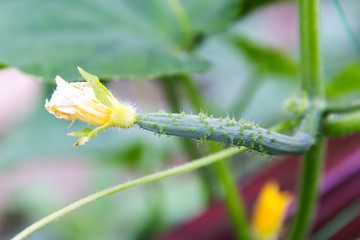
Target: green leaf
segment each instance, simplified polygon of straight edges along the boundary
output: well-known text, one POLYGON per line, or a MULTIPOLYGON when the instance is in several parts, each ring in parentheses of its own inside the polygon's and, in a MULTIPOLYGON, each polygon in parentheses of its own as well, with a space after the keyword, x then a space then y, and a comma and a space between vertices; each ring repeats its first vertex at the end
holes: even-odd
POLYGON ((356 95, 358 98, 360 95, 360 62, 355 62, 347 67, 332 79, 329 82, 326 87, 326 92, 327 96, 331 98, 338 97, 347 97, 347 98, 351 95, 356 95))
MULTIPOLYGON (((94 129, 90 129, 92 130, 88 132, 87 130, 83 129, 84 132, 83 132, 78 135, 82 135, 80 139, 78 139, 76 143, 75 142, 74 147, 81 145, 85 145, 91 138, 95 137, 98 133, 102 131, 108 127, 109 127, 109 124, 105 124, 105 125, 100 126, 94 129)), ((70 134, 72 134, 71 132, 70 134)))
POLYGON ((85 128, 81 130, 76 132, 71 132, 66 135, 70 136, 77 137, 82 137, 87 136, 94 130, 90 128, 85 128))
POLYGON ((283 53, 278 50, 273 49, 268 47, 265 47, 253 42, 247 38, 236 36, 234 39, 234 43, 238 46, 240 51, 245 54, 248 59, 262 72, 267 72, 272 74, 276 74, 295 75, 298 73, 298 67, 294 61, 283 53))
MULTIPOLYGON (((167 2, 162 0, 150 0, 146 1, 136 0, 127 1, 123 0, 83 0, 74 2, 70 0, 56 1, 34 0, 5 0, 0 2, 0 62, 4 62, 9 65, 18 67, 23 71, 49 79, 53 79, 57 74, 66 79, 73 80, 80 78, 74 70, 74 66, 80 66, 91 72, 98 73, 100 78, 123 77, 153 77, 206 70, 210 64, 191 53, 181 49, 181 32, 167 2)), ((211 10, 203 0, 202 5, 204 13, 211 10)), ((222 16, 210 18, 214 21, 221 20, 222 16)), ((197 15, 198 20, 203 15, 197 15)))
POLYGON ((97 76, 90 74, 82 69, 83 68, 78 67, 78 69, 80 73, 86 81, 90 83, 91 86, 97 99, 103 104, 109 107, 113 106, 112 105, 112 101, 111 103, 110 98, 114 98, 115 99, 111 93, 101 84, 97 76))

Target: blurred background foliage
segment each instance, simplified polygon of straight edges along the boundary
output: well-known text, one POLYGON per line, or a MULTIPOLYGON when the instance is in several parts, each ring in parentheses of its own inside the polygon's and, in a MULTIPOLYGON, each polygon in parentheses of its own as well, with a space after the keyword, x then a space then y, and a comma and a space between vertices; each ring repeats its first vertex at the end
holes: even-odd
MULTIPOLYGON (((97 0, 85 1, 1 0, 0 7, 0 92, 0 239, 6 239, 34 221, 75 200, 104 188, 191 160, 186 152, 195 151, 205 154, 204 144, 194 142, 195 150, 183 146, 182 140, 174 137, 158 137, 135 127, 129 130, 107 130, 84 146, 72 148, 75 140, 65 134, 85 127, 83 123, 76 122, 68 129, 69 123, 48 114, 43 106, 54 90, 54 78, 57 74, 70 81, 80 80, 75 66, 80 66, 89 72, 99 76, 115 95, 136 105, 139 112, 149 112, 173 108, 166 85, 171 83, 179 97, 178 111, 198 113, 200 109, 194 109, 187 93, 182 76, 193 78, 197 93, 205 99, 202 108, 218 116, 243 117, 267 127, 292 116, 281 112, 290 96, 301 96, 299 89, 297 17, 296 1, 247 0, 205 1, 182 0, 183 9, 172 6, 169 0, 133 1, 97 0), (184 18, 184 10, 188 17, 188 23, 184 18)), ((28 239, 151 239, 175 225, 201 212, 212 200, 206 192, 211 191, 215 197, 221 196, 221 190, 216 182, 209 184, 197 171, 132 189, 106 198, 71 214, 35 233, 28 239)), ((360 94, 360 64, 340 16, 331 1, 325 0, 322 4, 322 21, 321 32, 324 68, 328 97, 334 102, 351 101, 360 94)), ((233 158, 231 163, 238 178, 247 178, 261 166, 273 163, 252 153, 244 153, 233 158)), ((348 0, 342 4, 347 17, 356 34, 360 35, 360 1, 348 0)), ((215 178, 209 169, 210 179, 215 178)))

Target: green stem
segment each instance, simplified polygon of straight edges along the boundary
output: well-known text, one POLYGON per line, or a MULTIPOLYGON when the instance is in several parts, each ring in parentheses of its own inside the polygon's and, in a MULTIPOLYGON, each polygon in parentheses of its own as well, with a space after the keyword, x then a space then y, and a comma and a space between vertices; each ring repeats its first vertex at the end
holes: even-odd
MULTIPOLYGON (((240 239, 249 239, 248 227, 245 208, 240 194, 238 190, 235 178, 234 178, 227 159, 223 159, 222 161, 214 164, 217 175, 225 191, 225 201, 229 216, 231 220, 235 234, 240 239)), ((205 106, 202 98, 193 79, 188 76, 182 76, 182 81, 187 91, 187 93, 192 104, 196 111, 200 111, 201 108, 205 106)), ((165 86, 166 94, 173 100, 169 103, 173 111, 175 106, 178 110, 179 104, 179 98, 176 89, 173 87, 175 82, 165 81, 171 79, 163 79, 163 83, 165 86)), ((201 174, 207 182, 211 184, 213 180, 209 176, 204 170, 201 174)), ((190 146, 194 144, 185 137, 184 142, 191 149, 195 149, 190 146)), ((219 150, 214 144, 210 144, 211 152, 218 152, 219 150)), ((208 197, 212 197, 213 195, 209 188, 207 191, 208 197)), ((207 170, 211 172, 211 169, 207 170)))
POLYGON ((167 98, 171 110, 177 112, 181 110, 181 105, 179 101, 178 102, 179 97, 178 95, 178 91, 176 91, 177 87, 178 87, 177 82, 178 84, 178 79, 174 78, 162 77, 164 78, 160 78, 159 80, 163 89, 163 91, 166 95, 166 100, 167 98))
POLYGON ((299 132, 307 133, 308 134, 314 139, 316 139, 319 133, 321 122, 323 115, 324 110, 323 112, 324 107, 322 101, 312 101, 309 107, 305 113, 299 127, 299 132))
POLYGON ((325 95, 324 86, 321 74, 321 61, 319 33, 319 23, 320 5, 319 0, 299 0, 300 33, 301 61, 301 69, 302 89, 306 91, 310 99, 319 98, 324 98, 325 95))
POLYGON ((205 107, 204 99, 200 96, 202 96, 197 86, 191 77, 187 76, 183 76, 182 79, 188 95, 194 108, 195 108, 196 113, 199 113, 202 109, 202 111, 207 112, 206 105, 205 107))
MULTIPOLYGON (((179 91, 177 91, 180 81, 184 81, 182 77, 176 77, 168 78, 164 77, 160 79, 163 89, 164 94, 165 92, 171 111, 178 111, 181 109, 181 105, 180 100, 179 91)), ((203 187, 203 193, 206 204, 212 202, 215 198, 215 194, 213 190, 214 180, 212 176, 212 172, 211 168, 206 168, 198 170, 200 174, 203 187)), ((199 151, 192 140, 187 138, 183 138, 182 141, 183 147, 185 151, 190 159, 196 159, 200 157, 199 151)))
POLYGON ((217 174, 221 181, 224 188, 226 197, 225 198, 227 210, 233 226, 234 231, 238 239, 249 239, 250 235, 249 234, 249 227, 247 221, 247 216, 245 206, 242 199, 241 192, 237 189, 236 181, 233 175, 229 164, 228 159, 224 159, 215 163, 214 164, 217 174))
MULTIPOLYGON (((234 231, 238 239, 249 239, 249 228, 247 223, 247 219, 246 208, 243 202, 241 194, 238 189, 236 180, 234 176, 230 167, 228 158, 218 162, 214 164, 217 175, 224 189, 225 193, 225 201, 228 213, 232 223, 234 231)), ((184 79, 184 84, 187 90, 188 95, 197 111, 204 107, 204 100, 199 93, 200 92, 192 78, 185 76, 184 79)), ((218 152, 219 150, 217 146, 213 143, 209 144, 212 153, 218 152)))
POLYGON ((346 31, 348 34, 350 38, 351 44, 352 44, 358 58, 360 58, 360 43, 356 36, 356 35, 351 27, 343 9, 339 1, 337 0, 333 0, 333 2, 340 16, 340 18, 344 27, 345 27, 346 31))
POLYGON ((323 133, 328 136, 336 137, 343 136, 356 132, 360 132, 360 110, 355 112, 343 114, 331 114, 325 118, 323 125, 323 133))
MULTIPOLYGON (((320 0, 299 0, 300 35, 301 57, 301 71, 302 89, 306 92, 310 99, 310 106, 309 113, 305 116, 304 123, 301 128, 315 138, 318 134, 323 110, 325 94, 321 71, 321 60, 319 34, 320 36, 319 27, 320 0)), ((298 194, 298 203, 296 212, 294 218, 294 222, 290 231, 289 239, 294 240, 303 239, 307 236, 312 220, 314 211, 317 203, 319 182, 323 163, 325 140, 323 137, 319 137, 318 141, 305 155, 302 162, 302 169, 300 186, 300 190, 298 194)))
POLYGON ((230 148, 220 152, 210 155, 176 167, 172 168, 156 173, 131 181, 106 189, 86 197, 64 208, 57 211, 38 221, 31 225, 15 236, 12 240, 19 240, 23 239, 42 227, 64 215, 73 211, 87 204, 96 200, 115 193, 123 190, 147 183, 155 181, 172 176, 180 174, 194 170, 208 165, 218 161, 236 154, 245 150, 245 148, 230 148))
POLYGON ((193 37, 193 33, 192 29, 191 24, 184 8, 180 0, 168 0, 168 3, 179 25, 182 32, 183 40, 183 46, 186 48, 190 46, 193 37))
POLYGON ((305 239, 309 231, 313 217, 316 207, 318 195, 318 189, 320 184, 319 179, 321 175, 323 162, 325 142, 325 138, 320 138, 317 144, 313 145, 313 146, 305 155, 303 159, 302 166, 300 189, 298 200, 297 212, 295 216, 294 224, 289 235, 289 239, 294 240, 298 240, 305 239))
POLYGON ((360 110, 360 101, 355 101, 350 103, 339 105, 330 105, 326 106, 325 110, 324 111, 325 114, 334 113, 345 113, 360 110))

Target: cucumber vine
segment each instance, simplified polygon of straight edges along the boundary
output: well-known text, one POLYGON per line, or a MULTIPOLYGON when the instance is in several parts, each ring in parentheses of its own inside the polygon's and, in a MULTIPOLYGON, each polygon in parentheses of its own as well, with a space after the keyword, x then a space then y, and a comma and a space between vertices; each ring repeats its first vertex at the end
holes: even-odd
MULTIPOLYGON (((88 84, 73 83, 69 84, 59 80, 63 87, 57 89, 59 97, 67 95, 66 102, 58 98, 46 102, 46 108, 57 117, 69 120, 81 120, 98 127, 94 129, 87 128, 69 134, 80 138, 75 145, 82 145, 107 127, 115 127, 128 128, 135 124, 143 129, 160 135, 185 137, 201 141, 214 141, 229 144, 230 148, 214 153, 191 162, 112 187, 86 197, 36 222, 18 234, 12 239, 17 240, 23 239, 35 231, 58 218, 86 204, 111 194, 139 185, 197 169, 212 164, 219 164, 218 171, 227 190, 227 200, 232 206, 233 215, 235 226, 243 231, 238 234, 240 239, 246 239, 249 234, 245 208, 236 189, 236 182, 232 178, 229 166, 225 165, 227 158, 245 150, 256 151, 262 154, 277 155, 303 155, 302 168, 296 213, 288 235, 291 240, 304 239, 309 231, 313 215, 317 202, 319 185, 325 150, 325 136, 339 136, 360 130, 360 106, 359 102, 349 105, 336 105, 332 106, 327 104, 323 79, 320 49, 319 30, 320 0, 299 0, 301 71, 302 90, 305 94, 297 118, 285 124, 294 128, 295 124, 298 128, 293 137, 279 133, 272 129, 266 129, 256 124, 242 119, 238 120, 229 117, 219 118, 203 113, 196 115, 190 115, 183 113, 169 113, 165 112, 138 114, 132 106, 118 102, 115 98, 100 82, 98 78, 79 69, 88 84), (83 93, 88 91, 95 93, 90 97, 83 93), (70 104, 69 99, 74 100, 70 104)), ((181 47, 188 50, 196 44, 196 33, 181 2, 177 0, 169 0, 170 8, 179 24, 183 35, 181 47)), ((184 81, 189 91, 194 105, 198 105, 202 102, 196 91, 190 78, 186 75, 184 81)))

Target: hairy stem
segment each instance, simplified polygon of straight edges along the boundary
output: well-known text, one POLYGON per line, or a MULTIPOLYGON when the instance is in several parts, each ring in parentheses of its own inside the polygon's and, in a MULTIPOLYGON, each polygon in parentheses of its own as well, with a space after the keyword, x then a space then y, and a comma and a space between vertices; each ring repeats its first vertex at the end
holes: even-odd
POLYGON ((302 132, 309 134, 315 140, 318 136, 323 114, 324 105, 322 101, 312 101, 309 107, 305 113, 299 127, 299 131, 302 132))
POLYGON ((140 185, 158 180, 187 172, 206 166, 215 162, 231 156, 236 154, 245 150, 245 148, 230 148, 220 152, 210 155, 176 167, 172 168, 156 173, 131 181, 106 189, 86 197, 78 201, 73 203, 66 207, 57 211, 38 221, 31 225, 15 236, 12 240, 19 240, 23 239, 32 233, 48 224, 49 223, 73 211, 87 204, 96 200, 115 193, 120 191, 140 185))

